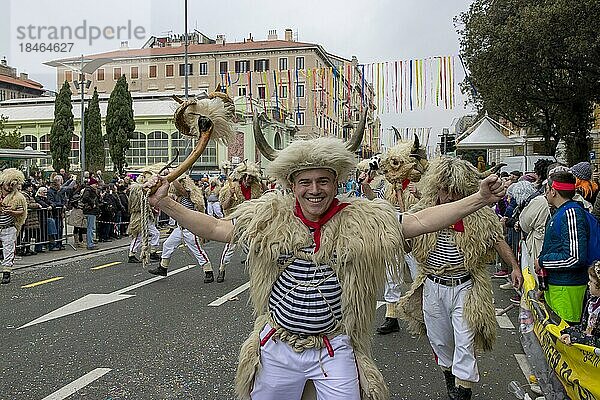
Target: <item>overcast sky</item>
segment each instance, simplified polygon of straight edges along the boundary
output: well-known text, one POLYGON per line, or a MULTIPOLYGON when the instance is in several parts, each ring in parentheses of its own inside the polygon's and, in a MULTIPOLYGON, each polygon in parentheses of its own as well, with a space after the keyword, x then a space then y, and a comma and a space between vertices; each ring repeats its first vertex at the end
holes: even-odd
MULTIPOLYGON (((276 29, 281 39, 286 28, 292 28, 299 41, 321 44, 327 51, 349 59, 355 55, 361 63, 392 61, 458 54, 458 38, 453 25, 453 17, 468 9, 471 0, 378 0, 366 1, 344 0, 262 1, 234 0, 207 1, 189 0, 188 21, 190 30, 197 29, 213 39, 218 34, 224 34, 229 42, 242 40, 251 33, 255 40, 265 40, 269 29, 276 29)), ((184 0, 166 1, 160 0, 104 0, 100 2, 53 0, 2 0, 3 5, 9 3, 8 11, 0 16, 0 57, 6 56, 8 63, 20 72, 28 72, 31 78, 40 82, 48 89, 56 90, 56 79, 52 69, 41 64, 52 59, 116 50, 120 45, 120 40, 102 38, 90 41, 90 29, 123 26, 139 27, 138 32, 144 31, 143 39, 129 38, 129 47, 140 47, 150 35, 184 32, 184 0), (70 52, 26 51, 27 43, 49 43, 47 30, 41 31, 47 40, 37 39, 37 28, 44 26, 67 26, 74 30, 86 22, 86 39, 56 40, 52 43, 75 42, 70 52)), ((399 127, 435 127, 448 126, 453 117, 467 113, 462 96, 458 95, 455 110, 432 109, 381 116, 384 128, 392 124, 399 127)), ((461 65, 456 63, 456 81, 461 81, 464 76, 461 65)))

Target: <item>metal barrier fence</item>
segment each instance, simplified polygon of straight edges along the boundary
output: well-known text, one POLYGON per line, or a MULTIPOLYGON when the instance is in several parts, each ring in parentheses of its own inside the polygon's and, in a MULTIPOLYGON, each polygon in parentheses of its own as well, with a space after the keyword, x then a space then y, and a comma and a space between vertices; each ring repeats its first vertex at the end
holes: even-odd
MULTIPOLYGON (((17 238, 16 251, 18 255, 30 255, 38 252, 64 249, 67 245, 74 249, 79 241, 80 231, 68 222, 69 216, 73 210, 66 210, 62 207, 54 207, 52 208, 28 208, 28 217, 21 229, 17 238)), ((119 238, 126 235, 126 231, 129 221, 122 218, 118 220, 106 221, 96 218, 96 225, 94 230, 96 242, 111 238, 119 238)), ((157 225, 168 224, 168 215, 161 213, 158 219, 157 225)), ((86 227, 81 227, 81 236, 85 244, 86 227)))

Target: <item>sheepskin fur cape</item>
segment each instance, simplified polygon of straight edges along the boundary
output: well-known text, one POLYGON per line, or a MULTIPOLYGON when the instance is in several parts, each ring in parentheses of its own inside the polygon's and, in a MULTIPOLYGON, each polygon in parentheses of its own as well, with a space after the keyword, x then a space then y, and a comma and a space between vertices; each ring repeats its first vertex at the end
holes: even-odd
MULTIPOLYGON (((223 206, 223 211, 226 216, 230 215, 236 208, 246 200, 241 190, 240 182, 227 180, 219 192, 219 202, 222 206, 233 198, 230 206, 226 210, 223 206)), ((257 199, 262 195, 263 191, 260 182, 254 181, 251 186, 251 199, 257 199)))
MULTIPOLYGON (((138 183, 132 185, 129 189, 129 193, 128 198, 129 204, 130 222, 127 229, 127 233, 131 236, 136 236, 141 233, 142 229, 142 218, 141 201, 144 194, 142 189, 143 185, 138 183)), ((153 222, 154 220, 154 214, 152 208, 148 203, 148 214, 153 222)))
POLYGON ((15 226, 18 232, 20 231, 27 217, 27 212, 28 206, 26 198, 19 190, 20 185, 22 185, 25 179, 22 172, 14 168, 8 168, 0 173, 0 184, 8 183, 11 187, 12 191, 2 199, 2 207, 14 210, 21 209, 25 211, 19 217, 15 217, 15 226))
MULTIPOLYGON (((390 397, 382 375, 374 363, 371 355, 372 323, 375 312, 376 298, 385 280, 386 274, 386 264, 395 265, 396 260, 403 257, 402 245, 403 241, 402 231, 394 207, 382 200, 369 201, 365 199, 343 197, 341 201, 350 203, 323 226, 320 250, 312 256, 312 262, 330 265, 336 274, 342 289, 342 309, 341 332, 349 336, 354 350, 361 387, 361 400, 384 400, 390 397)), ((314 244, 308 228, 294 214, 295 196, 271 191, 258 199, 243 202, 230 217, 236 220, 232 242, 239 242, 248 247, 248 260, 250 280, 250 300, 257 318, 251 335, 242 345, 236 377, 236 392, 240 399, 249 399, 255 377, 261 368, 259 334, 269 318, 268 301, 272 287, 282 271, 277 261, 280 254, 294 254, 300 249, 314 244)))
MULTIPOLYGON (((492 298, 491 279, 486 267, 487 263, 494 259, 495 254, 494 245, 503 237, 500 223, 491 208, 485 207, 463 218, 464 232, 451 231, 451 238, 465 258, 463 266, 472 277, 473 285, 466 296, 464 318, 475 334, 475 344, 479 349, 491 350, 496 337, 496 323, 492 298)), ((479 178, 476 170, 465 161, 446 157, 432 161, 423 179, 422 198, 409 212, 415 212, 436 205, 439 189, 463 196, 467 196, 477 191, 479 187, 479 178)), ((446 271, 445 267, 438 269, 425 264, 430 252, 435 248, 438 235, 436 231, 412 239, 412 252, 419 264, 419 273, 411 288, 401 299, 398 305, 398 311, 401 318, 407 321, 413 333, 425 333, 422 303, 422 287, 427 274, 443 275, 446 271)))

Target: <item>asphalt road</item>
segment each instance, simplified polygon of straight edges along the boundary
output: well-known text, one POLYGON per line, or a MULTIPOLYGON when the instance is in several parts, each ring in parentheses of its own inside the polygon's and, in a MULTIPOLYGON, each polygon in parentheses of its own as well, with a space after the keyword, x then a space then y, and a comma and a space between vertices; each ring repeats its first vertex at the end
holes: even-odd
MULTIPOLYGON (((228 295, 223 305, 213 306, 208 305, 249 281, 237 253, 229 267, 224 283, 204 284, 202 270, 194 265, 194 259, 181 247, 173 257, 170 270, 179 272, 166 278, 155 279, 138 264, 126 264, 126 250, 116 250, 92 257, 78 257, 57 265, 43 266, 14 271, 12 284, 0 286, 1 321, 0 332, 0 399, 36 400, 85 399, 93 400, 132 399, 234 399, 233 383, 239 347, 250 331, 253 320, 247 290, 235 296, 228 295), (76 313, 42 321, 37 318, 57 316, 55 310, 67 305, 76 313), (31 287, 21 287, 54 278, 61 278, 31 287), (84 310, 80 308, 102 302, 106 304, 84 310)), ((399 333, 384 336, 374 335, 373 349, 375 358, 389 385, 393 399, 446 399, 442 373, 436 367, 426 338, 412 337, 403 327, 399 333)), ((514 355, 522 353, 516 328, 500 328, 495 351, 478 356, 481 381, 474 391, 474 399, 513 399, 507 390, 508 384, 513 379, 525 384, 525 377, 514 355)), ((499 281, 494 281, 497 308, 505 307, 512 292, 498 289, 499 281)), ((217 264, 223 245, 209 242, 206 249, 213 263, 217 264)), ((382 322, 385 307, 379 307, 375 329, 382 322)), ((517 328, 517 309, 507 314, 517 328)))

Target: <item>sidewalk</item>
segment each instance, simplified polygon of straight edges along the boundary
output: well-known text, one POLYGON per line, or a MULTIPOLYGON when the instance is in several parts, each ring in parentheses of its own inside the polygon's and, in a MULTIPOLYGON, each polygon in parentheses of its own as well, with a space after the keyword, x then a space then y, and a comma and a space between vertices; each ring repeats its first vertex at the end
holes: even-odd
POLYGON ((85 248, 76 248, 75 250, 71 244, 73 244, 72 237, 69 237, 69 244, 65 245, 66 249, 57 251, 47 251, 35 255, 25 256, 16 256, 13 270, 16 270, 39 265, 50 264, 82 256, 86 256, 92 254, 102 253, 106 251, 121 248, 126 249, 130 242, 130 237, 125 236, 119 239, 114 239, 110 242, 97 243, 98 249, 92 250, 88 250, 85 248))

